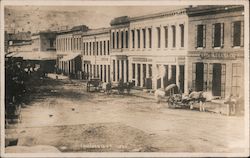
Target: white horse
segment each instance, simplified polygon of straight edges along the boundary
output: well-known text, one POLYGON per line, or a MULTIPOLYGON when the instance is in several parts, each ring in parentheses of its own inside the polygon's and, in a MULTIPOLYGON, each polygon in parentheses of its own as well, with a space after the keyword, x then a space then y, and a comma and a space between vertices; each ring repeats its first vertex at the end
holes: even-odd
MULTIPOLYGON (((199 107, 200 111, 205 111, 205 106, 206 102, 209 102, 216 99, 218 99, 221 97, 215 96, 212 95, 212 91, 208 91, 204 92, 205 91, 197 91, 199 92, 194 91, 190 93, 188 97, 189 99, 190 100, 196 102, 194 101, 198 101, 199 103, 199 107)), ((193 109, 193 104, 191 104, 190 107, 190 109, 193 109)))

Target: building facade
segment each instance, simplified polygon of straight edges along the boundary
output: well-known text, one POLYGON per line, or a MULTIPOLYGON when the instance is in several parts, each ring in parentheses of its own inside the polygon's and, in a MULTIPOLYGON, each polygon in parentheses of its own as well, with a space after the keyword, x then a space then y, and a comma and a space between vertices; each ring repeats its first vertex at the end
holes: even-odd
POLYGON ((244 90, 243 82, 244 78, 244 10, 243 6, 200 6, 174 10, 160 13, 134 17, 129 17, 125 16, 115 18, 110 22, 111 28, 106 28, 80 31, 74 30, 59 32, 57 36, 57 44, 58 66, 60 70, 67 74, 76 74, 78 70, 84 74, 86 79, 93 78, 99 78, 104 82, 117 82, 122 80, 124 82, 133 81, 136 87, 141 88, 153 89, 164 88, 173 83, 177 84, 182 92, 187 93, 191 89, 198 91, 212 91, 213 95, 222 97, 223 98, 231 94, 235 96, 240 95, 244 90))
POLYGON ((111 72, 110 65, 110 29, 108 28, 101 28, 99 29, 95 29, 82 33, 82 62, 82 66, 84 74, 87 79, 92 78, 97 78, 101 79, 101 81, 105 82, 109 82, 111 81, 110 76, 111 72))
POLYGON ((188 82, 189 87, 197 91, 212 91, 214 96, 220 96, 224 98, 230 95, 236 96, 243 95, 244 89, 244 6, 211 6, 209 7, 201 7, 189 8, 188 14, 189 16, 189 34, 195 36, 189 36, 188 63, 188 82))
POLYGON ((82 26, 77 26, 70 29, 69 29, 58 31, 56 39, 57 61, 57 72, 61 72, 66 75, 68 75, 74 78, 81 78, 81 73, 79 76, 79 74, 82 70, 82 61, 81 56, 82 46, 82 42, 81 33, 87 31, 88 27, 84 25, 80 25, 82 26))
POLYGON ((155 14, 130 18, 126 17, 115 18, 111 23, 111 48, 112 71, 113 81, 117 81, 121 79, 125 81, 133 80, 137 87, 147 88, 151 89, 164 88, 170 84, 176 83, 184 93, 185 89, 185 58, 187 54, 188 18, 185 8, 178 10, 155 14))

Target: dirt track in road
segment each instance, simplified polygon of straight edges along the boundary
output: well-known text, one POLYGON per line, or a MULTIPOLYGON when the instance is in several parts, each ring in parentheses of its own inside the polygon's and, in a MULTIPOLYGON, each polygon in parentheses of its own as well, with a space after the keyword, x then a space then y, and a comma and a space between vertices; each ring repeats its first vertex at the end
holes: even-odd
POLYGON ((165 104, 158 104, 153 100, 132 96, 111 94, 113 95, 107 95, 103 93, 87 93, 83 83, 78 81, 73 82, 66 80, 48 80, 33 93, 33 100, 26 108, 22 109, 22 123, 17 126, 16 129, 8 129, 6 134, 20 137, 18 145, 52 145, 65 152, 72 151, 145 151, 172 152, 242 152, 244 147, 244 117, 229 117, 216 114, 188 110, 174 109, 168 109, 165 104))

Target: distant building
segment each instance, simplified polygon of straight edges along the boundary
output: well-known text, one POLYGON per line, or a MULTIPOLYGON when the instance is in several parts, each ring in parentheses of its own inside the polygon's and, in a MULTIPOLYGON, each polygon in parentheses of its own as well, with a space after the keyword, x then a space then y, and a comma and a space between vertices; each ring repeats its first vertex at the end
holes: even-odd
POLYGON ((187 59, 188 59, 187 65, 188 69, 188 86, 197 91, 212 91, 213 95, 217 96, 226 97, 232 94, 233 96, 242 95, 244 91, 244 6, 198 6, 200 7, 189 8, 188 12, 189 20, 189 35, 188 42, 189 46, 187 59))
POLYGON ((82 61, 81 57, 82 47, 82 41, 81 34, 82 32, 86 32, 88 29, 88 27, 84 25, 79 25, 81 26, 77 26, 70 29, 64 29, 57 32, 56 41, 56 46, 57 64, 57 69, 59 72, 63 72, 64 74, 76 77, 78 71, 82 71, 82 61))

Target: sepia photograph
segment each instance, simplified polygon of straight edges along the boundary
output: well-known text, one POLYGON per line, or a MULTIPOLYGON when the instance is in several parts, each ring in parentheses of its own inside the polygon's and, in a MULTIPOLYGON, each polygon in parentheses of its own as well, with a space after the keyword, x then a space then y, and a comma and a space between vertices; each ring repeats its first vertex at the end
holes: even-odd
POLYGON ((2 0, 1 5, 1 112, 1 157, 140 157, 214 157, 249 156, 249 2, 245 0, 231 1, 165 1, 87 1, 81 0, 69 1, 20 1, 2 0))

